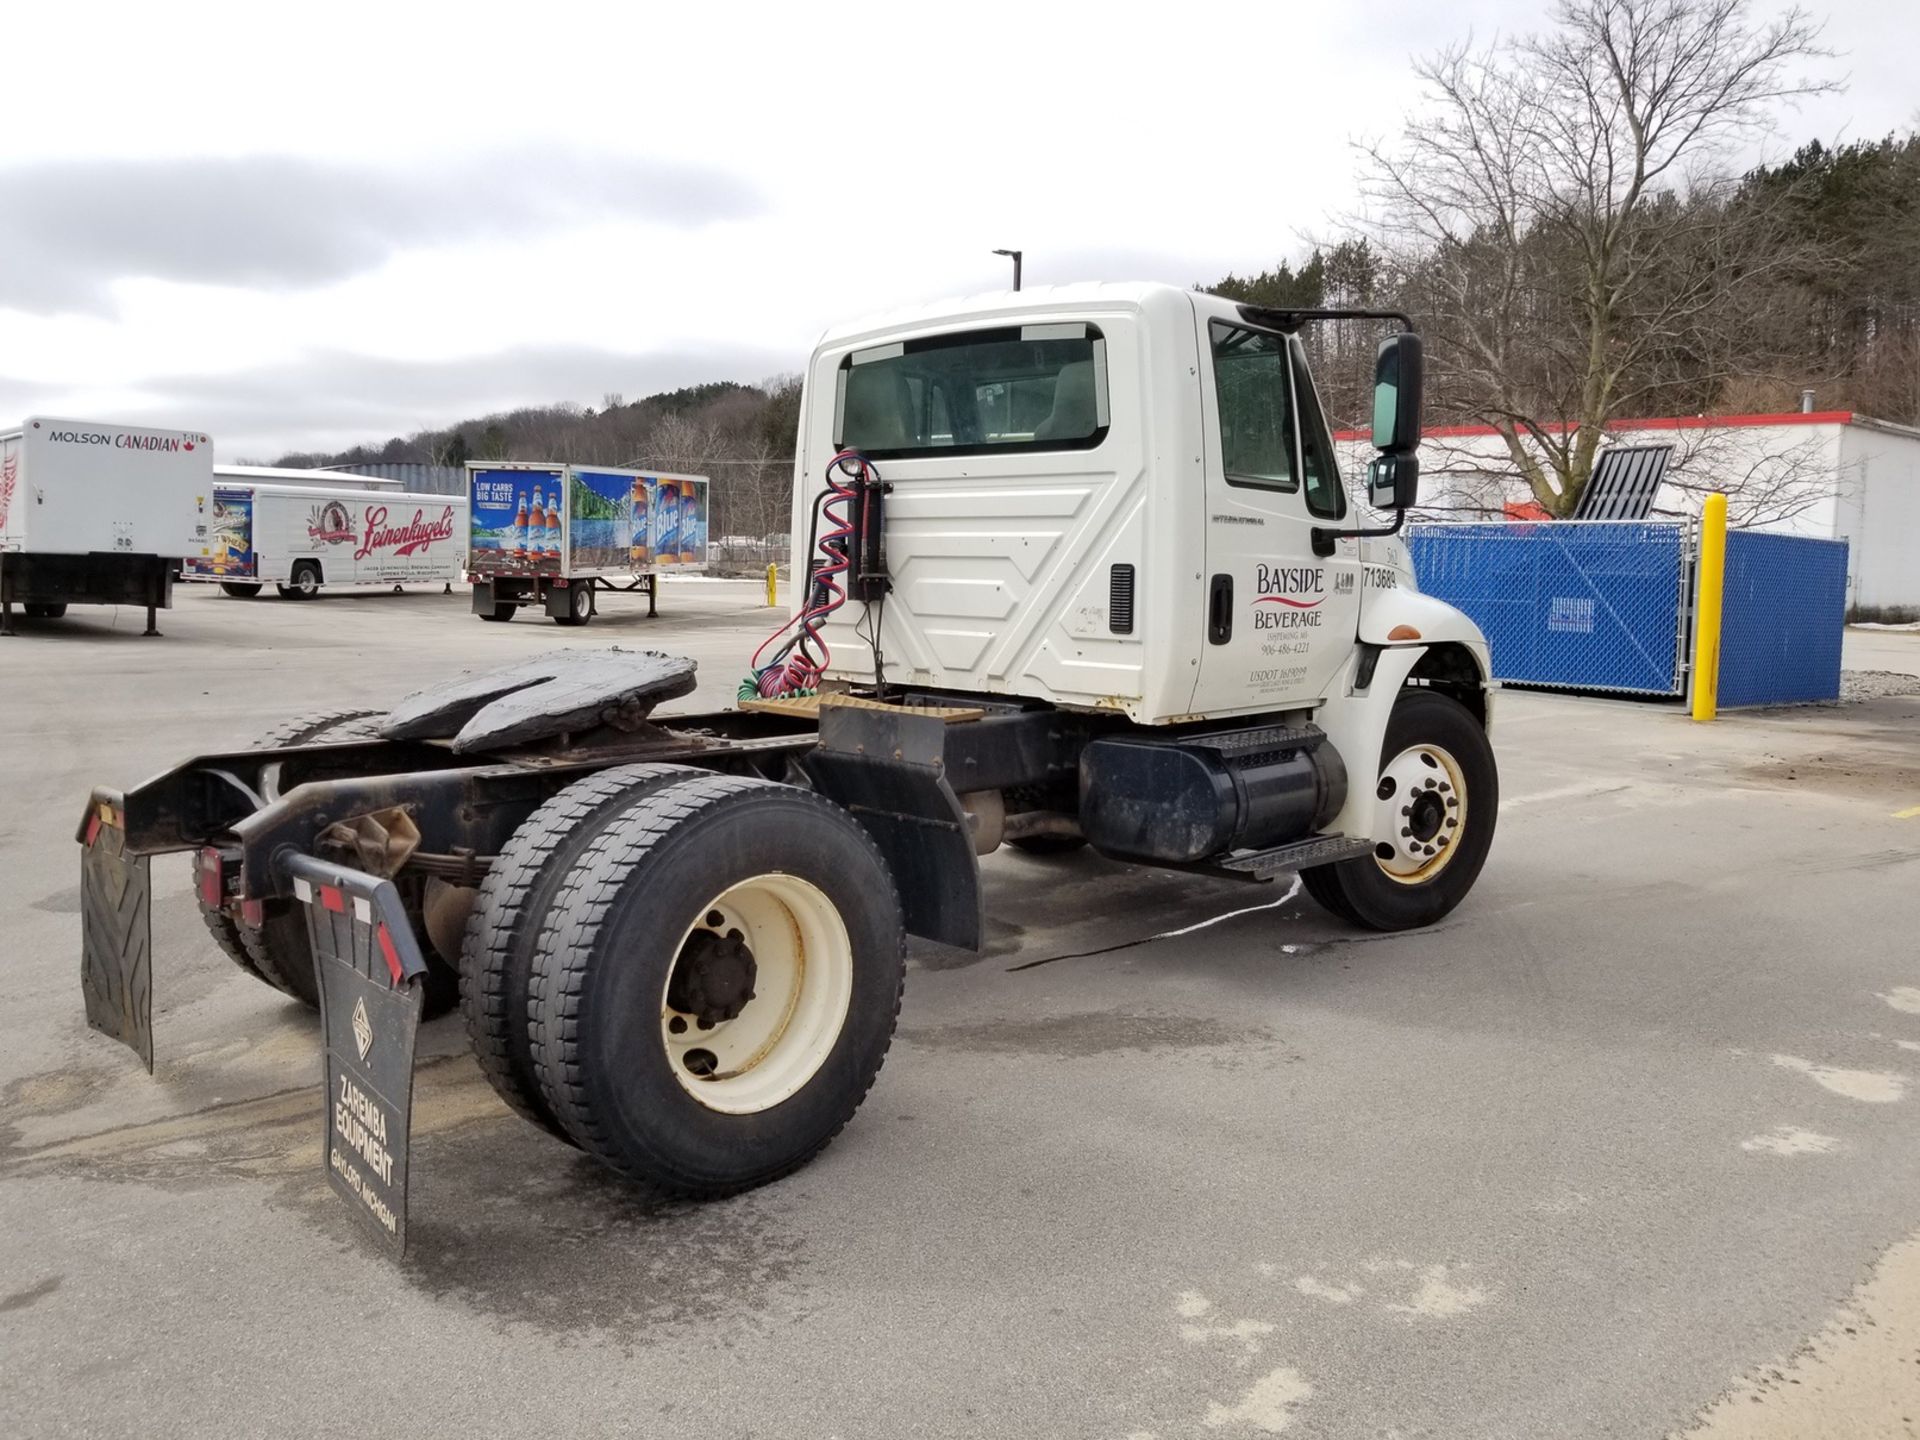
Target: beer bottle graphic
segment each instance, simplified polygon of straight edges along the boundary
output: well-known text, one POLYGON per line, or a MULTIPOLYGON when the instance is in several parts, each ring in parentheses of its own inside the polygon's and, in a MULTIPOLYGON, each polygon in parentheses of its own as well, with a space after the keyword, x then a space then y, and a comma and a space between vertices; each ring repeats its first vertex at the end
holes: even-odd
POLYGON ((537 565, 545 562, 545 538, 546 516, 543 491, 539 488, 534 488, 529 523, 529 549, 531 557, 537 565))
POLYGON ((698 554, 700 519, 695 482, 689 480, 680 482, 680 558, 683 563, 694 563, 700 558, 698 554))
POLYGON ((647 564, 649 555, 648 512, 648 485, 645 477, 634 477, 631 484, 631 526, 630 563, 637 570, 647 564))
POLYGON ((671 565, 678 560, 679 488, 673 480, 659 479, 655 497, 654 564, 658 566, 671 565))
POLYGON ((529 555, 529 512, 526 493, 522 490, 519 495, 519 503, 514 529, 515 539, 514 552, 516 560, 525 562, 529 555))
POLYGON ((557 484, 549 499, 545 540, 546 554, 549 561, 556 569, 561 568, 562 532, 562 497, 557 484))

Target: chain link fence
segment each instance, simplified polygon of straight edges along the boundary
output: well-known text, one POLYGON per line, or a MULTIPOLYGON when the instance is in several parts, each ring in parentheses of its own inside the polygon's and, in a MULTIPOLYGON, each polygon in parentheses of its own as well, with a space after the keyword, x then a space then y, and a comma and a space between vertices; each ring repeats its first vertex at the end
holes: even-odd
POLYGON ((1718 703, 1722 708, 1835 701, 1840 697, 1848 542, 1733 530, 1727 537, 1718 703))
POLYGON ((1677 696, 1685 691, 1687 662, 1687 625, 1694 546, 1689 522, 1558 522, 1546 523, 1439 524, 1415 526, 1407 536, 1420 589, 1457 607, 1476 622, 1488 638, 1494 678, 1513 683, 1575 690, 1677 696))

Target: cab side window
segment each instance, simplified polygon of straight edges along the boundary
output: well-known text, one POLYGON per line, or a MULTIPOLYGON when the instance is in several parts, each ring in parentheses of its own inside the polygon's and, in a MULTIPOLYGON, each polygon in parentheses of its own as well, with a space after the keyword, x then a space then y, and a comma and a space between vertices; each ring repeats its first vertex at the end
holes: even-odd
POLYGON ((1332 442, 1300 341, 1295 336, 1291 342, 1291 358, 1301 419, 1302 467, 1307 508, 1315 518, 1342 520, 1347 512, 1346 496, 1332 442))
POLYGON ((1294 426, 1286 348, 1283 336, 1215 320, 1209 325, 1224 475, 1229 483, 1292 492, 1300 487, 1294 464, 1294 426))

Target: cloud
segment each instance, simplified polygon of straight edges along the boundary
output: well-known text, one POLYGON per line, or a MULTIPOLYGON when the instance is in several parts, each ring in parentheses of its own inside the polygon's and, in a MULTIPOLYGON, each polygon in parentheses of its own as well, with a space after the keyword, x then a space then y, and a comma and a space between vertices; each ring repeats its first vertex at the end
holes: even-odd
POLYGON ((726 172, 663 161, 560 149, 519 149, 402 170, 275 156, 84 160, 0 168, 0 305, 43 314, 111 309, 111 283, 133 277, 277 290, 318 287, 375 268, 401 249, 479 239, 509 238, 614 219, 647 221, 682 229, 760 214, 764 203, 754 187, 726 172))
POLYGON ((748 383, 800 367, 805 356, 749 347, 625 354, 592 346, 523 346, 491 354, 443 362, 412 362, 337 352, 313 354, 296 362, 240 372, 166 378, 142 386, 147 401, 135 414, 117 406, 116 420, 197 426, 213 436, 217 455, 224 460, 310 450, 336 450, 474 419, 492 412, 571 401, 598 406, 606 392, 618 392, 628 400, 690 384, 727 379, 748 383))

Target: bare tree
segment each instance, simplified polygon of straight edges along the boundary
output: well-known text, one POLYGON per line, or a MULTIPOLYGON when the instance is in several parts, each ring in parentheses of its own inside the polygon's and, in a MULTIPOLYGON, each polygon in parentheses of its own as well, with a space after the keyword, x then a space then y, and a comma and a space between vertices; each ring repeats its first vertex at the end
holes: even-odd
POLYGON ((1751 206, 1732 214, 1730 160, 1767 128, 1778 103, 1829 87, 1798 76, 1795 62, 1819 55, 1816 30, 1797 8, 1764 26, 1750 20, 1748 0, 1560 0, 1549 31, 1475 49, 1469 41, 1416 65, 1432 100, 1396 143, 1365 145, 1370 232, 1404 301, 1425 315, 1437 349, 1433 398, 1440 411, 1490 424, 1501 434, 1513 469, 1549 513, 1570 514, 1590 474, 1608 422, 1676 392, 1705 392, 1752 352, 1742 302, 1760 276, 1803 261, 1751 206))

